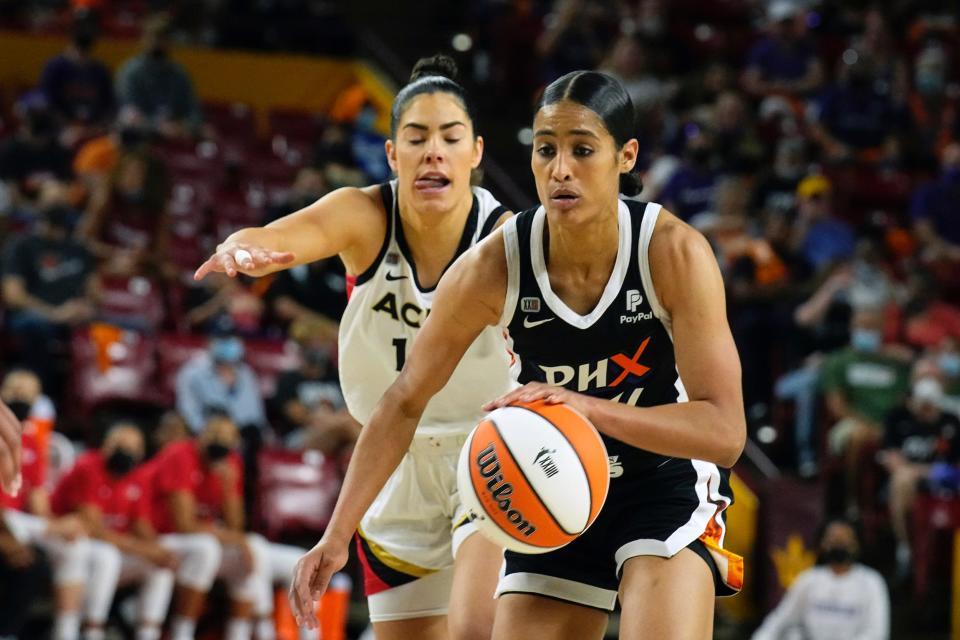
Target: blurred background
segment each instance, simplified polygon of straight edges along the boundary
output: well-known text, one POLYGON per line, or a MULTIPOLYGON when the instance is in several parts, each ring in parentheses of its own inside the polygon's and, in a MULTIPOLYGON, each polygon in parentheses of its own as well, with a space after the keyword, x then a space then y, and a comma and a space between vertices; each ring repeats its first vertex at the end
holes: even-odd
MULTIPOLYGON (((834 516, 856 525, 860 561, 882 573, 892 601, 892 638, 960 637, 960 469, 960 83, 960 18, 955 2, 932 0, 851 1, 779 0, 421 0, 417 2, 292 0, 0 0, 0 373, 4 400, 20 403, 39 436, 36 452, 48 465, 44 486, 52 490, 80 451, 99 446, 107 427, 121 419, 137 423, 152 452, 202 431, 209 416, 226 410, 243 435, 248 526, 276 540, 312 545, 325 527, 354 436, 337 383, 336 327, 346 301, 343 268, 335 258, 258 280, 190 277, 219 240, 238 228, 266 223, 342 186, 371 184, 390 178, 383 152, 390 102, 418 56, 452 54, 478 110, 477 128, 486 140, 484 185, 516 212, 536 203, 529 163, 533 104, 544 85, 572 69, 599 69, 620 78, 635 102, 644 200, 660 202, 709 237, 725 277, 730 323, 740 352, 750 440, 735 473, 728 545, 748 558, 745 590, 719 605, 716 638, 748 638, 798 575, 818 561, 820 524, 834 516), (204 358, 252 387, 241 408, 227 398, 195 397, 188 380, 204 358)), ((356 638, 367 625, 357 578, 342 633, 356 638)), ((42 638, 49 609, 40 590, 27 623, 42 638)), ((117 609, 109 632, 123 638, 123 609, 117 609)), ((215 639, 219 628, 210 620, 200 629, 215 639)))

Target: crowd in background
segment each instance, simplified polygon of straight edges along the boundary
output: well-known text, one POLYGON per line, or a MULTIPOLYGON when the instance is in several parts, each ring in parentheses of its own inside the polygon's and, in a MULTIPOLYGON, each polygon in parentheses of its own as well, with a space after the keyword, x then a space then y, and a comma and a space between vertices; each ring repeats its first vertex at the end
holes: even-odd
MULTIPOLYGON (((743 365, 745 401, 752 433, 783 472, 821 483, 825 510, 892 533, 897 548, 890 578, 905 578, 911 570, 911 508, 919 494, 952 495, 960 485, 960 216, 960 26, 955 9, 935 2, 859 4, 786 0, 721 2, 517 0, 473 3, 461 26, 473 36, 465 81, 477 93, 482 133, 493 102, 517 117, 514 130, 527 125, 532 100, 543 84, 572 69, 596 67, 621 79, 635 102, 644 200, 660 202, 709 237, 725 276, 729 317, 743 365)), ((197 43, 274 48, 281 45, 244 39, 240 19, 188 23, 185 11, 135 20, 143 50, 112 73, 92 55, 97 36, 114 18, 106 0, 71 17, 68 47, 48 63, 34 87, 4 87, 0 132, 0 250, 2 254, 1 361, 9 377, 2 396, 39 424, 39 455, 47 457, 52 427, 109 459, 105 438, 119 411, 148 437, 139 458, 194 435, 202 442, 211 420, 226 419, 235 429, 238 460, 252 470, 263 446, 313 450, 344 460, 358 427, 345 412, 337 381, 335 337, 346 294, 343 268, 333 259, 260 280, 190 277, 217 240, 240 226, 266 223, 341 186, 369 184, 387 178, 375 111, 361 99, 346 115, 272 114, 268 135, 259 137, 244 105, 201 104, 187 70, 169 58, 172 35, 197 43), (149 362, 141 389, 111 389, 111 367, 133 372, 136 358, 149 362), (263 352, 293 354, 279 365, 251 359, 263 352), (91 391, 87 371, 104 387, 91 391)), ((257 509, 255 473, 241 475, 246 510, 257 509)), ((29 24, 23 15, 7 11, 4 24, 29 24)), ((256 3, 278 11, 284 3, 256 3)))

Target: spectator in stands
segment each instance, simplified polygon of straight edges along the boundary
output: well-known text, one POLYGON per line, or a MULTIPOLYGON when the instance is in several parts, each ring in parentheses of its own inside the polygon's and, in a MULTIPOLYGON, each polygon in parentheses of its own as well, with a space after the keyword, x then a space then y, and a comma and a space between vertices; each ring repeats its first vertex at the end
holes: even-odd
POLYGON ((106 126, 113 113, 115 105, 111 73, 107 66, 91 55, 96 36, 96 25, 92 20, 78 19, 74 24, 71 40, 63 52, 47 62, 41 75, 39 87, 51 107, 66 126, 66 138, 71 143, 106 126))
POLYGON ((340 123, 331 123, 324 130, 314 152, 312 165, 320 169, 330 190, 348 186, 365 186, 367 181, 363 173, 356 166, 350 140, 351 132, 348 126, 340 123))
POLYGON ((55 116, 43 100, 33 100, 23 107, 22 124, 14 135, 0 143, 0 208, 6 203, 6 211, 0 210, 0 214, 12 214, 16 217, 31 219, 35 212, 39 195, 44 184, 51 180, 68 181, 72 178, 70 153, 58 142, 58 129, 55 116))
POLYGON ((188 324, 203 333, 220 333, 227 332, 247 336, 254 336, 260 333, 262 317, 265 309, 262 287, 251 286, 251 280, 246 278, 231 279, 224 276, 192 286, 188 289, 185 302, 188 310, 185 319, 188 324))
POLYGON ((754 172, 761 166, 764 150, 749 118, 749 112, 740 94, 735 91, 725 91, 718 96, 711 110, 711 118, 714 146, 719 164, 719 170, 724 173, 747 174, 754 172))
POLYGON ((234 336, 222 335, 211 339, 208 351, 196 356, 182 367, 176 377, 177 409, 195 435, 201 431, 211 415, 218 412, 226 412, 242 431, 249 429, 259 430, 266 427, 265 413, 258 379, 251 367, 243 361, 245 348, 242 340, 234 336))
POLYGON ((3 258, 2 294, 9 311, 6 324, 8 332, 18 341, 22 363, 40 375, 44 385, 56 398, 60 385, 52 366, 56 359, 51 355, 58 339, 62 339, 69 328, 90 320, 93 314, 97 283, 92 256, 84 247, 69 237, 69 211, 60 205, 43 211, 43 220, 31 235, 15 239, 6 246, 3 258))
POLYGON ((909 514, 920 482, 927 478, 935 463, 955 464, 960 457, 960 419, 942 410, 943 388, 939 380, 933 377, 921 377, 913 383, 911 395, 903 404, 893 409, 887 417, 884 433, 881 462, 890 474, 889 506, 893 529, 897 540, 897 570, 901 577, 906 577, 910 566, 909 514))
POLYGON ((11 369, 0 384, 0 395, 23 425, 24 433, 34 433, 42 456, 47 457, 49 452, 49 437, 56 419, 56 409, 52 401, 43 391, 40 379, 34 372, 23 369, 11 369))
POLYGON ((170 443, 189 438, 191 434, 189 428, 181 415, 173 410, 167 410, 160 418, 157 425, 152 434, 152 441, 150 444, 154 450, 160 450, 170 443))
POLYGON ((850 62, 841 62, 838 85, 827 90, 821 95, 812 114, 811 129, 812 137, 820 146, 826 159, 837 162, 850 161, 873 162, 883 161, 891 163, 899 159, 899 133, 901 121, 897 108, 890 94, 890 86, 877 77, 877 71, 868 60, 861 59, 855 54, 850 57, 850 62))
POLYGON ((833 424, 828 433, 830 453, 845 458, 847 477, 847 507, 852 513, 856 511, 856 483, 862 453, 866 448, 880 443, 883 438, 883 427, 889 414, 905 395, 909 385, 909 365, 900 355, 883 350, 883 315, 877 311, 859 310, 853 316, 851 322, 851 342, 849 347, 827 355, 821 370, 820 378, 830 419, 833 424))
POLYGON ((641 38, 634 34, 622 34, 614 44, 606 61, 601 65, 600 70, 618 79, 627 91, 638 113, 645 113, 654 107, 668 101, 676 91, 675 84, 663 81, 651 72, 649 54, 641 38))
POLYGON ((0 513, 0 638, 14 640, 19 637, 30 613, 30 606, 42 596, 49 568, 42 554, 38 554, 34 548, 19 541, 6 526, 0 513))
POLYGON ((80 181, 86 188, 88 193, 95 192, 103 186, 114 173, 121 154, 148 153, 152 136, 146 126, 131 107, 120 112, 108 133, 91 139, 79 147, 73 161, 73 170, 80 181))
POLYGON ((921 256, 928 261, 945 260, 955 265, 960 264, 960 217, 956 213, 956 204, 960 197, 960 142, 952 142, 945 147, 941 159, 941 173, 938 180, 922 187, 914 194, 911 206, 911 215, 913 219, 915 233, 921 244, 921 256))
POLYGON ((875 81, 886 87, 895 105, 902 105, 906 99, 909 81, 909 76, 906 62, 897 50, 897 45, 890 32, 886 17, 879 7, 874 6, 864 13, 864 32, 853 38, 850 44, 849 51, 856 53, 857 58, 868 63, 873 70, 875 81))
POLYGON ((943 292, 931 274, 921 269, 915 269, 908 275, 906 300, 903 305, 904 327, 904 337, 910 345, 921 349, 936 346, 949 336, 960 340, 960 307, 945 300, 943 292))
POLYGON ((807 167, 806 144, 804 139, 798 136, 782 138, 777 144, 771 173, 761 178, 755 192, 754 207, 762 211, 786 216, 792 214, 797 209, 797 187, 801 179, 806 175, 807 167))
POLYGON ((713 138, 709 132, 696 123, 689 123, 684 127, 685 141, 685 159, 665 184, 659 197, 663 205, 685 221, 690 222, 699 214, 710 211, 716 196, 716 189, 719 177, 713 166, 715 148, 713 138))
POLYGON ((818 174, 806 176, 798 185, 796 193, 798 201, 797 218, 793 228, 793 245, 813 271, 820 272, 834 264, 852 258, 855 248, 855 234, 853 228, 845 221, 835 215, 832 206, 832 185, 826 177, 818 174))
MULTIPOLYGON (((243 465, 237 451, 241 441, 236 427, 227 415, 217 413, 210 416, 196 440, 185 440, 171 443, 154 458, 153 506, 157 529, 163 533, 194 534, 213 534, 223 551, 217 575, 226 580, 231 600, 231 611, 227 629, 227 638, 249 638, 254 603, 258 594, 255 569, 257 565, 253 546, 259 542, 246 535, 243 500, 243 465)), ((204 594, 191 592, 191 608, 180 613, 200 613, 204 594)), ((180 624, 187 626, 195 616, 181 617, 180 624)), ((193 638, 192 629, 186 629, 181 638, 193 638)))
POLYGON ((347 284, 341 261, 335 259, 327 259, 289 269, 277 274, 267 293, 266 299, 275 317, 291 328, 301 324, 319 328, 327 340, 336 341, 339 325, 339 320, 345 307, 347 296, 346 292, 347 284))
POLYGON ((315 339, 305 341, 301 349, 301 363, 300 368, 284 372, 280 375, 272 402, 284 422, 282 430, 286 444, 292 448, 318 449, 328 454, 334 454, 353 444, 359 432, 359 426, 346 410, 336 371, 331 360, 331 350, 328 342, 315 339))
POLYGON ((943 338, 933 353, 935 366, 935 374, 942 381, 944 396, 942 406, 946 410, 960 418, 960 337, 947 336, 943 338))
POLYGON ((752 640, 778 640, 795 637, 807 640, 861 639, 866 640, 888 640, 890 632, 890 602, 886 585, 881 575, 873 569, 857 562, 860 547, 854 527, 846 521, 837 520, 827 523, 819 540, 820 564, 799 574, 775 610, 769 614, 762 625, 752 636, 752 640))
POLYGON ((553 79, 573 70, 596 68, 602 60, 603 54, 619 26, 612 3, 600 2, 590 2, 586 0, 560 0, 554 7, 553 14, 545 21, 546 27, 537 42, 537 50, 544 63, 545 79, 553 79))
MULTIPOLYGON (((119 571, 119 562, 115 550, 105 547, 94 547, 87 538, 85 528, 81 520, 74 516, 54 516, 46 488, 46 456, 35 430, 28 421, 23 436, 22 469, 23 484, 17 496, 8 496, 0 491, 0 516, 18 544, 7 550, 16 557, 26 561, 24 545, 38 545, 49 555, 52 566, 56 605, 53 640, 78 640, 82 618, 93 629, 102 627, 105 621, 105 613, 96 603, 110 600, 115 590, 119 571)), ((19 399, 8 385, 4 399, 17 405, 19 399)), ((27 410, 24 406, 20 409, 21 415, 27 410)))
POLYGON ((234 450, 240 442, 235 427, 222 413, 211 416, 198 438, 175 441, 163 448, 151 462, 150 486, 151 516, 163 546, 197 556, 199 565, 195 572, 182 578, 192 580, 188 588, 181 588, 172 627, 171 640, 193 640, 197 620, 202 612, 207 593, 216 577, 226 578, 232 602, 227 638, 249 638, 249 616, 255 591, 251 571, 254 565, 252 553, 242 533, 224 527, 222 523, 239 524, 242 530, 242 463, 234 450))
POLYGON ((960 133, 960 98, 955 91, 950 91, 947 53, 941 43, 931 43, 921 51, 914 62, 913 89, 909 94, 907 104, 912 127, 911 134, 907 141, 908 150, 914 165, 921 169, 933 167, 951 142, 955 141, 960 133))
POLYGON ((371 101, 367 101, 362 108, 353 124, 353 131, 351 139, 351 149, 354 162, 363 172, 371 183, 379 183, 389 180, 393 175, 383 150, 386 138, 375 126, 379 116, 376 106, 371 101))
POLYGON ((274 221, 292 211, 296 211, 314 203, 330 191, 325 175, 319 168, 312 166, 306 166, 299 169, 290 190, 283 201, 270 206, 264 220, 264 224, 274 221))
MULTIPOLYGON (((144 456, 143 436, 134 424, 118 423, 110 428, 100 449, 82 455, 68 474, 61 479, 53 496, 53 506, 59 514, 79 514, 97 546, 110 548, 119 568, 120 584, 140 583, 139 595, 137 640, 159 640, 162 626, 172 597, 176 569, 181 584, 188 585, 193 583, 197 559, 181 556, 158 541, 150 520, 149 477, 150 469, 140 466, 144 456)), ((106 621, 114 594, 102 593, 99 601, 89 603, 96 613, 95 619, 106 621)), ((85 638, 103 638, 104 631, 101 627, 97 633, 88 632, 85 638)))
POLYGON ((769 35, 753 46, 749 53, 742 81, 745 90, 754 97, 762 97, 775 94, 795 98, 806 96, 816 91, 823 81, 823 69, 814 48, 807 38, 807 12, 798 0, 774 0, 767 7, 767 18, 769 35))
POLYGON ((108 272, 131 276, 145 273, 158 275, 167 263, 167 248, 169 241, 168 201, 170 189, 165 166, 161 160, 145 149, 122 154, 107 180, 96 185, 90 195, 88 209, 78 232, 93 255, 105 261, 108 272))
POLYGON ((156 15, 146 22, 143 29, 142 52, 122 65, 116 75, 116 93, 121 107, 133 107, 159 134, 169 138, 181 138, 197 132, 201 124, 202 116, 192 81, 184 67, 169 58, 170 39, 169 22, 165 15, 156 15))

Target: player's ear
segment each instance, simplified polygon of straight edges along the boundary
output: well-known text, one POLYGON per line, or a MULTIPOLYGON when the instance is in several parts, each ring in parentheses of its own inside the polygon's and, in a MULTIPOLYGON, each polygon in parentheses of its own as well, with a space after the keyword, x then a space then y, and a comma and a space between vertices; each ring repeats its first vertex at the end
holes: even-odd
POLYGON ((620 166, 620 173, 630 173, 633 169, 637 161, 639 150, 639 144, 637 139, 631 138, 621 148, 618 153, 618 157, 620 166))
POLYGON ((476 136, 474 143, 474 150, 471 168, 475 169, 478 168, 482 160, 484 149, 484 141, 482 136, 476 136))
POLYGON ((385 141, 385 154, 389 165, 393 173, 397 175, 398 169, 396 146, 391 138, 385 141))

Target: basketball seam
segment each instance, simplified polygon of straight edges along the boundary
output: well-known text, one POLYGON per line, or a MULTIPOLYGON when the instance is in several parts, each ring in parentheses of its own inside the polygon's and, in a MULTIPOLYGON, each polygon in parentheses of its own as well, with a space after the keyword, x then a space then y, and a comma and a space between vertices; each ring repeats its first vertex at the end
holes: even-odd
MULTIPOLYGON (((504 445, 511 457, 515 462, 518 471, 537 499, 543 506, 545 511, 553 521, 565 534, 573 536, 579 535, 584 531, 575 532, 569 531, 560 523, 547 502, 542 497, 524 472, 522 466, 518 461, 519 459, 514 453, 510 447, 506 438, 499 428, 496 421, 488 418, 504 445)), ((584 468, 584 474, 587 478, 588 490, 590 487, 588 475, 584 468)), ((553 423, 544 418, 551 426, 559 431, 553 423)), ((591 509, 588 514, 592 512, 592 495, 591 498, 591 509)), ((573 450, 576 451, 573 447, 571 443, 567 440, 573 450)), ((578 462, 583 466, 578 457, 578 462)))
MULTIPOLYGON (((582 531, 571 535, 582 535, 589 527, 592 523, 590 516, 593 512, 592 507, 592 485, 590 475, 582 461, 578 453, 575 457, 582 470, 587 483, 589 505, 586 524, 582 531)), ((533 413, 545 421, 559 433, 568 444, 573 451, 577 453, 577 449, 563 431, 552 420, 528 407, 521 405, 509 405, 512 407, 518 408, 533 413)), ((549 507, 544 503, 547 511, 554 517, 549 507)), ((575 412, 582 418, 586 421, 586 418, 582 416, 579 412, 575 412)), ((528 481, 532 489, 533 485, 528 481)), ((505 445, 506 440, 504 439, 505 445)))

